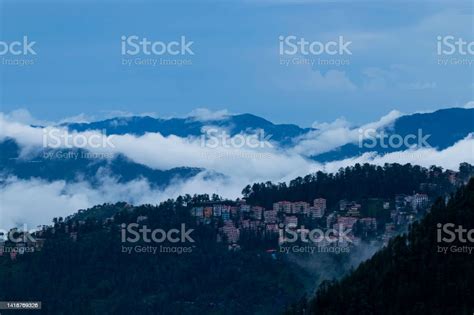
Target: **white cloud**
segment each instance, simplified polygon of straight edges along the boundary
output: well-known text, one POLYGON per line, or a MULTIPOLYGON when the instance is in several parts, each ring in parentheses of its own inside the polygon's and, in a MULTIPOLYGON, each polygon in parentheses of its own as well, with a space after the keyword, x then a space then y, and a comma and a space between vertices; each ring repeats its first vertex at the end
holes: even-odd
POLYGON ((23 108, 21 108, 12 111, 6 114, 1 113, 5 120, 6 119, 13 122, 17 122, 22 124, 35 125, 49 125, 53 123, 49 121, 39 120, 33 117, 29 111, 23 108))
POLYGON ((66 183, 62 181, 47 182, 41 179, 21 180, 11 177, 6 180, 0 191, 0 228, 5 229, 25 223, 32 227, 41 224, 48 224, 53 217, 66 216, 80 209, 84 209, 94 205, 109 202, 125 201, 136 204, 149 203, 155 204, 163 200, 165 192, 151 189, 146 180, 137 180, 124 184, 120 184, 108 177, 102 178, 102 184, 93 189, 87 182, 66 183))
POLYGON ((318 71, 313 70, 309 67, 304 67, 304 70, 294 72, 294 76, 285 76, 285 80, 280 81, 280 85, 286 89, 293 90, 314 90, 337 91, 353 91, 357 90, 357 86, 352 82, 345 71, 335 70, 329 70, 324 73, 318 70, 318 71))
POLYGON ((406 66, 397 64, 388 66, 387 68, 370 67, 362 70, 363 84, 364 89, 371 91, 386 89, 395 85, 398 86, 400 78, 406 74, 406 66))
POLYGON ((474 108, 474 101, 471 101, 467 103, 462 107, 466 109, 470 109, 474 108))
POLYGON ((312 124, 312 128, 317 129, 320 131, 324 131, 342 128, 349 128, 351 123, 347 121, 344 117, 340 117, 333 121, 334 122, 326 123, 327 122, 320 123, 316 121, 312 124))
POLYGON ((67 123, 89 123, 95 120, 94 116, 90 116, 84 113, 82 113, 80 114, 64 118, 59 121, 58 124, 67 123))
POLYGON ((189 118, 199 121, 203 122, 219 120, 229 118, 227 117, 231 114, 226 110, 224 110, 212 111, 206 108, 197 108, 188 114, 189 118))
POLYGON ((390 153, 384 155, 380 155, 373 153, 366 153, 361 156, 338 161, 330 162, 326 163, 324 169, 329 172, 336 172, 339 168, 352 165, 356 163, 367 163, 379 165, 383 165, 386 163, 398 163, 403 164, 410 163, 414 165, 419 165, 424 167, 428 167, 435 165, 448 169, 457 170, 460 163, 465 162, 472 164, 474 164, 474 139, 472 133, 452 146, 440 151, 433 148, 425 148, 414 150, 409 150, 390 153))
POLYGON ((133 204, 157 204, 169 198, 174 198, 186 194, 205 193, 209 194, 216 193, 232 198, 238 198, 241 190, 246 184, 243 179, 223 177, 211 177, 206 171, 195 177, 183 182, 179 181, 174 182, 164 190, 154 189, 144 178, 125 183, 119 183, 113 178, 106 176, 98 177, 102 183, 96 187, 92 187, 87 181, 81 181, 70 183, 59 181, 48 182, 40 179, 23 180, 13 177, 6 178, 0 189, 0 229, 7 229, 25 224, 30 228, 34 228, 38 225, 49 224, 54 217, 65 217, 81 209, 85 209, 98 204, 124 201, 133 204))
POLYGON ((377 130, 388 126, 401 116, 401 113, 397 111, 391 111, 391 112, 379 119, 378 121, 366 124, 357 128, 351 128, 350 124, 345 119, 340 118, 329 124, 316 124, 316 127, 319 126, 323 128, 312 131, 301 137, 298 142, 292 150, 297 153, 306 156, 310 156, 319 154, 330 151, 348 143, 354 143, 358 141, 360 136, 359 129, 367 130, 368 129, 373 129, 377 130))
MULTIPOLYGON (((314 123, 321 129, 310 132, 300 139, 299 143, 289 150, 283 150, 277 147, 241 148, 224 147, 212 148, 203 145, 200 138, 182 138, 175 136, 165 137, 157 133, 148 133, 142 136, 118 135, 112 140, 116 148, 89 149, 94 152, 123 154, 137 163, 146 165, 155 169, 168 169, 181 166, 200 167, 225 176, 211 176, 209 172, 203 172, 188 180, 174 182, 164 190, 153 189, 145 179, 139 179, 124 184, 102 174, 97 174, 103 183, 94 189, 85 181, 67 183, 63 181, 47 182, 40 179, 22 180, 12 177, 5 179, 0 191, 0 228, 25 222, 32 225, 49 223, 54 216, 66 216, 81 208, 85 208, 105 202, 127 201, 135 204, 148 203, 154 204, 169 198, 188 193, 217 193, 229 198, 238 198, 243 187, 254 182, 285 181, 320 170, 335 172, 341 167, 365 162, 381 165, 394 162, 418 164, 424 166, 437 165, 455 170, 460 162, 474 163, 474 139, 469 137, 442 151, 430 149, 409 150, 380 156, 369 153, 359 157, 322 164, 309 160, 307 156, 327 151, 344 144, 357 141, 359 135, 358 128, 352 128, 350 123, 342 118, 330 123, 314 123)), ((0 115, 0 141, 8 136, 17 140, 23 148, 31 148, 42 149, 42 129, 13 121, 11 116, 0 115)), ((388 127, 401 113, 393 111, 377 121, 360 127, 376 129, 388 127)), ((82 134, 91 135, 95 133, 89 132, 82 134)))
POLYGON ((312 71, 312 73, 308 79, 308 85, 315 88, 319 90, 325 90, 329 89, 334 90, 342 90, 353 91, 357 89, 356 85, 349 79, 345 71, 333 70, 328 70, 325 75, 319 71, 312 71))

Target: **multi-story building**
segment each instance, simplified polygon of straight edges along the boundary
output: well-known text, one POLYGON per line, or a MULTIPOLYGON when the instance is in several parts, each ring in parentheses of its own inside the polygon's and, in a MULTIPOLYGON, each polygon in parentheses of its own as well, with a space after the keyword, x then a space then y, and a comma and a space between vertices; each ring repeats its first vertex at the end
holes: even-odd
POLYGON ((241 224, 240 222, 242 228, 245 229, 251 228, 250 227, 250 220, 246 219, 245 220, 241 220, 241 224))
POLYGON ((222 229, 223 234, 226 236, 228 244, 229 243, 237 243, 239 239, 240 235, 240 230, 234 226, 234 224, 230 221, 226 223, 222 229))
POLYGON ((275 234, 279 232, 278 225, 276 224, 267 224, 266 227, 266 232, 271 233, 275 233, 275 234))
POLYGON ((341 211, 345 211, 348 204, 348 201, 343 199, 344 200, 340 200, 339 203, 339 210, 341 211))
POLYGON ((298 224, 298 218, 295 216, 285 216, 284 223, 285 225, 290 226, 297 226, 298 224))
POLYGON ((396 210, 391 210, 390 213, 390 217, 392 221, 396 222, 399 212, 396 210))
POLYGON ((203 211, 204 215, 205 218, 209 218, 212 217, 213 212, 213 208, 211 207, 204 207, 203 211))
POLYGON ((324 215, 324 211, 320 208, 312 206, 312 207, 309 208, 309 213, 308 213, 311 218, 322 218, 324 215))
POLYGON ((230 208, 230 212, 231 216, 235 218, 236 217, 238 217, 239 212, 239 208, 235 206, 231 206, 230 208))
POLYGON ((246 204, 242 204, 241 206, 240 204, 240 211, 246 213, 250 212, 251 210, 251 206, 246 204))
POLYGON ((332 213, 328 215, 326 221, 326 226, 328 229, 331 228, 336 221, 336 215, 333 213, 332 213))
POLYGON ((313 201, 313 207, 310 208, 310 213, 311 217, 315 218, 319 218, 323 217, 326 211, 326 206, 327 202, 326 199, 322 198, 318 198, 313 201))
POLYGON ((400 194, 395 196, 395 209, 398 211, 402 211, 405 209, 407 202, 407 196, 402 194, 400 194))
POLYGON ((325 211, 327 207, 327 200, 323 198, 316 198, 318 199, 314 199, 313 204, 314 207, 319 208, 324 210, 322 211, 325 211))
POLYGON ((222 214, 222 210, 224 206, 220 204, 217 204, 213 206, 213 216, 216 217, 220 217, 222 214))
POLYGON ((367 217, 366 218, 362 218, 358 221, 360 222, 368 229, 372 230, 376 230, 377 228, 377 222, 375 218, 367 217))
POLYGON ((228 206, 224 206, 222 209, 221 215, 222 213, 222 219, 225 221, 230 220, 230 207, 228 206))
POLYGON ((252 208, 253 218, 256 220, 261 220, 262 218, 263 211, 266 210, 262 207, 258 206, 253 206, 252 208))
POLYGON ((249 221, 249 229, 252 230, 257 230, 259 228, 260 224, 258 221, 249 221))
POLYGON ((278 212, 283 212, 289 214, 292 212, 292 203, 288 201, 280 201, 273 204, 273 210, 275 210, 278 212))
POLYGON ((292 203, 292 210, 291 212, 295 214, 307 214, 310 206, 309 203, 301 201, 296 202, 292 203))
POLYGON ((268 224, 277 222, 277 211, 275 210, 266 210, 268 211, 264 211, 264 222, 268 224))
POLYGON ((352 229, 354 225, 358 220, 358 219, 353 217, 349 217, 345 216, 347 217, 338 217, 337 219, 337 223, 332 227, 335 229, 339 229, 339 227, 342 227, 344 229, 352 229))
POLYGON ((428 205, 429 199, 427 195, 425 194, 420 194, 416 193, 418 194, 413 195, 411 202, 411 206, 414 211, 425 207, 428 205))
POLYGON ((359 217, 360 215, 360 213, 361 205, 356 203, 351 203, 347 208, 347 215, 350 216, 355 217, 359 217))

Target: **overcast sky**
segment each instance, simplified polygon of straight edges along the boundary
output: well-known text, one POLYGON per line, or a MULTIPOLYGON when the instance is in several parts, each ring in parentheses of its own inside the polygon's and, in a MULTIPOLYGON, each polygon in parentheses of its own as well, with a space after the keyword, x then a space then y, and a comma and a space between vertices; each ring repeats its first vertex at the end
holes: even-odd
POLYGON ((314 122, 332 121, 341 116, 355 123, 374 121, 394 108, 406 113, 447 107, 462 106, 473 99, 474 54, 462 55, 458 50, 452 55, 437 55, 437 36, 452 36, 469 42, 474 41, 472 1, 274 1, 193 1, 41 1, 3 0, 0 5, 0 42, 22 41, 26 35, 36 55, 4 55, 0 58, 34 60, 32 65, 0 65, 0 103, 2 113, 25 107, 37 118, 54 120, 83 113, 96 116, 109 110, 138 113, 153 112, 160 116, 183 116, 200 106, 214 110, 226 109, 233 113, 250 112, 276 122, 296 123, 307 127, 314 122), (121 36, 136 36, 162 42, 180 41, 183 35, 193 54, 177 55, 122 55, 121 36), (280 36, 292 36, 312 42, 350 42, 343 54, 331 55, 327 53, 304 55, 300 48, 295 55, 280 54, 280 36), (151 58, 187 62, 189 65, 123 65, 128 60, 134 62, 137 58, 142 61, 151 58), (453 57, 466 64, 438 64, 453 57), (306 60, 315 64, 296 64, 306 60))

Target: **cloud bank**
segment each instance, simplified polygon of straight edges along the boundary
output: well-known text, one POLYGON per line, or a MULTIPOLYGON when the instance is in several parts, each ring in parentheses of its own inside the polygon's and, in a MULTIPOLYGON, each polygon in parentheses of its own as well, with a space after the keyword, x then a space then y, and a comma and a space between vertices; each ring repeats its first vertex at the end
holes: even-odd
MULTIPOLYGON (((142 136, 126 135, 115 135, 113 139, 114 147, 86 148, 95 153, 122 154, 135 162, 155 169, 166 170, 171 168, 186 166, 206 169, 195 177, 186 180, 176 181, 163 190, 155 189, 144 179, 138 179, 125 183, 119 183, 114 177, 100 175, 101 184, 97 189, 84 180, 71 183, 63 181, 48 182, 42 179, 24 180, 11 176, 0 178, 0 228, 5 228, 26 223, 31 226, 49 223, 53 217, 66 216, 80 209, 107 202, 126 201, 135 204, 151 203, 156 204, 168 198, 174 198, 180 195, 200 193, 217 194, 232 199, 240 196, 241 191, 248 183, 272 181, 276 182, 285 181, 317 171, 336 172, 339 168, 361 163, 370 163, 380 165, 387 163, 411 163, 426 167, 436 165, 455 170, 462 161, 474 164, 474 137, 470 135, 447 149, 440 151, 432 148, 413 149, 382 155, 367 153, 358 157, 321 164, 310 159, 311 155, 326 152, 344 144, 357 141, 359 134, 358 130, 343 118, 330 123, 315 124, 320 129, 312 131, 300 138, 292 148, 283 149, 276 146, 243 147, 209 146, 207 142, 195 137, 183 138, 171 135, 166 137, 158 133, 148 133, 142 136), (224 176, 215 176, 216 171, 224 176)), ((22 148, 22 156, 27 159, 29 154, 42 149, 44 129, 32 127, 17 117, 28 117, 29 122, 31 118, 23 112, 20 116, 0 114, 0 141, 9 138, 15 139, 22 148)), ((395 110, 376 121, 360 127, 377 129, 390 126, 401 114, 395 110)), ((99 133, 92 131, 73 135, 89 137, 99 133)))

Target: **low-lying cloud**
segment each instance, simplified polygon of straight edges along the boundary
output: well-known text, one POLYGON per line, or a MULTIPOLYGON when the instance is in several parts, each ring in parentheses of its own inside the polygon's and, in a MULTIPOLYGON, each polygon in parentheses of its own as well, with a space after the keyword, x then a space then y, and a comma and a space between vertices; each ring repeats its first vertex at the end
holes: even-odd
MULTIPOLYGON (((346 120, 339 120, 329 124, 318 124, 319 130, 312 131, 300 138, 294 147, 283 149, 277 146, 239 147, 227 146, 209 147, 201 137, 182 138, 172 135, 166 137, 158 133, 147 133, 143 136, 125 135, 114 135, 113 141, 114 147, 85 148, 95 153, 122 154, 134 162, 156 169, 164 170, 184 166, 201 168, 206 170, 187 180, 175 181, 163 190, 155 188, 144 179, 138 179, 125 183, 120 183, 111 176, 101 176, 101 185, 92 187, 85 179, 72 183, 61 181, 48 182, 42 179, 23 180, 12 176, 1 179, 0 196, 0 228, 26 223, 32 226, 49 223, 53 217, 66 216, 80 209, 106 202, 126 201, 135 204, 149 203, 156 204, 168 198, 173 198, 188 193, 215 193, 228 198, 240 197, 241 190, 249 183, 270 181, 277 182, 286 181, 320 170, 335 173, 339 168, 361 163, 370 163, 380 165, 387 163, 411 163, 427 167, 436 165, 455 170, 462 161, 474 164, 474 140, 472 134, 442 152, 432 148, 413 149, 382 155, 367 153, 361 156, 322 164, 314 161, 307 157, 316 154, 326 152, 344 144, 356 141, 359 134, 358 128, 352 128, 346 120), (213 176, 216 172, 223 176, 213 176)), ((28 158, 28 154, 43 149, 43 130, 15 120, 11 116, 0 114, 0 141, 10 137, 22 146, 24 158, 28 158)), ((361 127, 377 129, 389 126, 401 114, 395 110, 377 121, 361 127)), ((90 136, 99 134, 95 130, 75 135, 90 136)))

